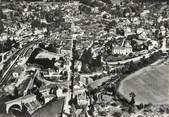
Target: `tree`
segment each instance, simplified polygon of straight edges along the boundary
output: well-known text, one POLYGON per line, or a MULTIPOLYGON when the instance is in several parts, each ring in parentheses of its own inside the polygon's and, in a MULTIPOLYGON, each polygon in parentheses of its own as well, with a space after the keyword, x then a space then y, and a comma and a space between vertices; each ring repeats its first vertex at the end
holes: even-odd
POLYGON ((108 75, 110 75, 110 68, 107 62, 106 63, 106 68, 105 68, 107 72, 108 75))
POLYGON ((79 56, 80 56, 77 50, 75 50, 74 55, 75 53, 74 57, 75 55, 75 60, 79 60, 79 56))
POLYGON ((130 104, 133 105, 135 104, 135 96, 136 96, 134 92, 131 92, 129 95, 131 98, 130 104))
POLYGON ((18 92, 18 88, 16 86, 14 89, 14 97, 17 98, 18 98, 18 94, 19 96, 18 92))
POLYGON ((135 55, 133 53, 129 53, 129 57, 133 57, 135 55))
POLYGON ((43 43, 39 43, 39 47, 45 49, 45 44, 43 43))
POLYGON ((100 0, 107 4, 112 4, 112 1, 110 0, 100 0))
POLYGON ((89 50, 85 49, 84 51, 81 58, 81 61, 85 63, 85 64, 89 64, 92 58, 92 54, 93 55, 91 51, 91 48, 87 49, 89 50))
POLYGON ((84 13, 88 13, 87 14, 91 12, 91 8, 87 6, 83 5, 80 5, 79 7, 79 11, 83 11, 84 13))
POLYGON ((36 78, 34 79, 34 83, 39 89, 42 85, 42 81, 41 81, 36 78))
POLYGON ((3 49, 4 47, 4 51, 8 51, 12 49, 12 44, 13 44, 12 40, 11 40, 8 38, 5 43, 3 49))
POLYGON ((118 23, 114 20, 112 20, 109 24, 108 26, 111 27, 115 27, 117 24, 118 23))
POLYGON ((125 33, 123 29, 116 28, 116 34, 123 36, 124 36, 125 33))
POLYGON ((106 33, 108 34, 110 30, 110 29, 107 25, 104 29, 104 31, 108 32, 106 33))
POLYGON ((4 15, 1 8, 0 10, 0 18, 3 18, 4 15))
POLYGON ((38 19, 34 19, 31 23, 31 27, 34 29, 35 27, 39 28, 41 25, 40 21, 38 19))
POLYGON ((143 67, 147 65, 148 63, 148 61, 145 57, 144 55, 140 60, 141 63, 143 67))
POLYGON ((60 57, 59 60, 61 64, 61 67, 64 67, 65 59, 62 57, 60 57))
POLYGON ((137 64, 132 61, 130 61, 129 66, 130 71, 131 73, 136 71, 137 69, 138 71, 138 67, 137 64))
POLYGON ((47 48, 46 49, 51 52, 55 52, 55 48, 54 48, 53 44, 49 44, 47 48))
POLYGON ((4 26, 2 21, 0 19, 0 36, 4 30, 4 26))
POLYGON ((91 51, 91 48, 87 49, 85 49, 81 57, 82 65, 81 71, 84 72, 90 72, 89 67, 90 62, 91 64, 92 59, 92 55, 93 55, 91 51))
POLYGON ((96 63, 97 67, 100 67, 102 65, 101 58, 101 54, 99 54, 96 58, 96 63))

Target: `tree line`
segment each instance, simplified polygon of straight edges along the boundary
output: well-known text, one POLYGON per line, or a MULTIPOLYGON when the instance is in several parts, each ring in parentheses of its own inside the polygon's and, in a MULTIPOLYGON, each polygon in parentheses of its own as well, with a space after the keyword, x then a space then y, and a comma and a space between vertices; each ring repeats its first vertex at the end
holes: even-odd
POLYGON ((13 46, 14 47, 17 48, 19 45, 14 38, 13 40, 12 40, 8 38, 6 41, 4 41, 0 42, 0 53, 3 53, 11 50, 13 46))
POLYGON ((114 72, 121 73, 125 75, 131 74, 132 73, 142 68, 147 66, 148 65, 153 63, 159 59, 160 59, 162 55, 162 51, 157 51, 159 52, 156 52, 152 54, 151 54, 149 58, 142 57, 138 62, 135 62, 131 61, 124 64, 124 67, 120 68, 119 68, 112 72, 114 72))

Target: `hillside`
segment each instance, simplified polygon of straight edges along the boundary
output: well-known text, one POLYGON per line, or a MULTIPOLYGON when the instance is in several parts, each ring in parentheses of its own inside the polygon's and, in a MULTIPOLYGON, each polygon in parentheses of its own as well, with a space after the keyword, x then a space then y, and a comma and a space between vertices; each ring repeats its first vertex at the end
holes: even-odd
POLYGON ((123 95, 128 99, 130 99, 129 94, 130 92, 134 92, 136 95, 136 102, 137 104, 144 103, 163 104, 169 104, 169 92, 168 94, 169 88, 169 73, 168 75, 169 69, 169 65, 160 64, 162 65, 154 66, 149 66, 138 71, 133 74, 129 75, 126 79, 121 82, 121 84, 119 88, 119 92, 123 95))

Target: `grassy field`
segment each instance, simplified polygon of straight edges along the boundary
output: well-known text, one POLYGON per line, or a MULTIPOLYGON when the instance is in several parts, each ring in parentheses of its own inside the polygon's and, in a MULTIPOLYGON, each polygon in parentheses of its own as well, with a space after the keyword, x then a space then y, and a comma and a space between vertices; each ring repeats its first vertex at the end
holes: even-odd
POLYGON ((130 99, 129 94, 130 92, 134 92, 136 95, 136 104, 144 103, 163 104, 169 104, 169 65, 161 64, 159 65, 153 66, 149 66, 138 71, 133 74, 130 75, 122 81, 119 88, 119 92, 123 95, 128 99, 130 99))

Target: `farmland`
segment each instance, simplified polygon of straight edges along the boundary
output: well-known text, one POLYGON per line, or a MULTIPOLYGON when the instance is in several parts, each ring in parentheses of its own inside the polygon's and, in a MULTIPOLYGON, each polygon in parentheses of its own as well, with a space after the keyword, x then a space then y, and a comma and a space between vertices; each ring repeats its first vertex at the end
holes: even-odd
POLYGON ((169 83, 169 65, 165 64, 161 64, 159 65, 149 66, 142 69, 130 75, 124 79, 121 83, 119 88, 119 92, 128 99, 130 99, 129 94, 130 92, 134 92, 136 95, 136 99, 135 97, 136 103, 137 104, 143 103, 164 104, 169 104, 169 83))

